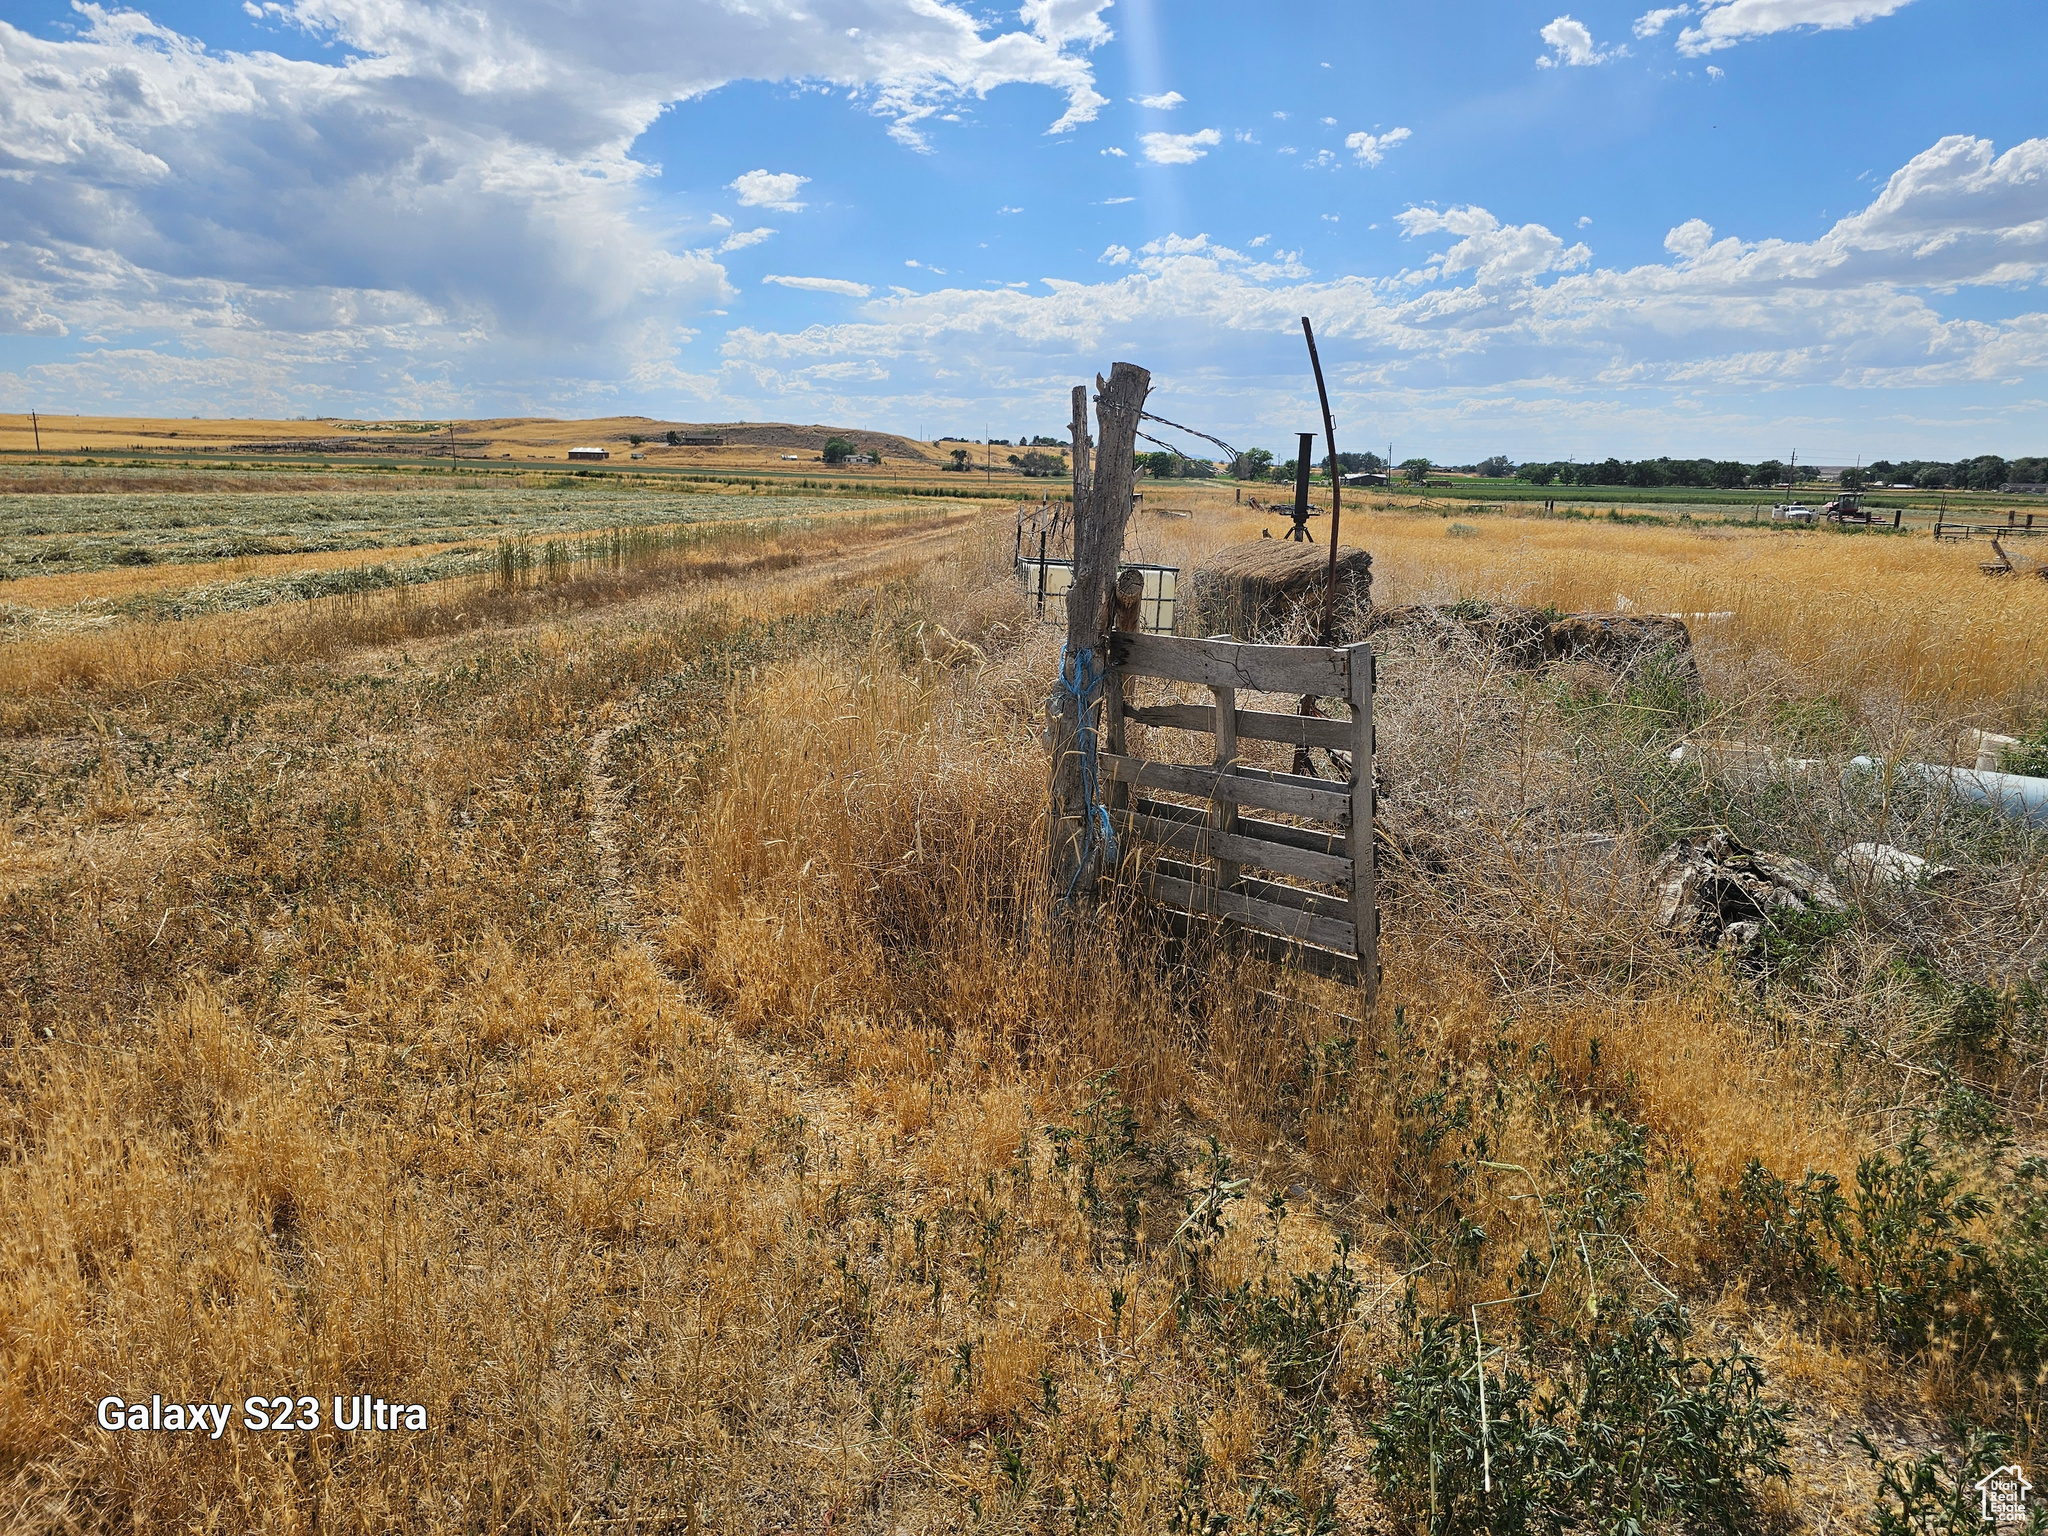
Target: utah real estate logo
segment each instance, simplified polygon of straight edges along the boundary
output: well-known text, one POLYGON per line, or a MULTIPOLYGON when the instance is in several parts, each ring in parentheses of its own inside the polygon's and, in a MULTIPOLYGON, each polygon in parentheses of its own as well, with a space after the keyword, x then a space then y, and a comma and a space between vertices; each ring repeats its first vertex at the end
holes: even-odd
POLYGON ((1975 1483, 1974 1487, 1980 1494, 1980 1508, 1984 1521, 1995 1528, 2003 1525, 2024 1523, 2027 1514, 2026 1505, 2031 1486, 2018 1464, 2009 1464, 1996 1469, 1975 1483))

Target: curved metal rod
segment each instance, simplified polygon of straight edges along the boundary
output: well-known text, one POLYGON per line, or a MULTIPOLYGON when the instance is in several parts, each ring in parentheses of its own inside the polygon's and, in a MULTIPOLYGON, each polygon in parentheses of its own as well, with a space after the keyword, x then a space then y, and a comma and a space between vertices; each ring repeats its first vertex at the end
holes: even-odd
POLYGON ((1334 622, 1334 607, 1341 514, 1342 469, 1335 444, 1333 417, 1309 317, 1303 315, 1301 321, 1319 395, 1325 428, 1325 440, 1329 458, 1332 499, 1332 523, 1330 534, 1326 597, 1319 638, 1325 646, 1330 643, 1334 622))

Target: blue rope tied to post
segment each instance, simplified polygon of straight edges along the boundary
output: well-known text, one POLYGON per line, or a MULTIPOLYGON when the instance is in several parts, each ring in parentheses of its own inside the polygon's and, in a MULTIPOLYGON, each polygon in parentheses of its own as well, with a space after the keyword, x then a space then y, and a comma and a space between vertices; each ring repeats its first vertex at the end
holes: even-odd
POLYGON ((1093 649, 1082 648, 1069 669, 1067 648, 1062 644, 1059 686, 1074 713, 1081 756, 1084 830, 1082 847, 1064 897, 1070 903, 1099 838, 1108 861, 1113 864, 1120 855, 1109 811, 1100 798, 1096 733, 1091 725, 1090 712, 1105 682, 1106 668, 1098 664, 1093 649))

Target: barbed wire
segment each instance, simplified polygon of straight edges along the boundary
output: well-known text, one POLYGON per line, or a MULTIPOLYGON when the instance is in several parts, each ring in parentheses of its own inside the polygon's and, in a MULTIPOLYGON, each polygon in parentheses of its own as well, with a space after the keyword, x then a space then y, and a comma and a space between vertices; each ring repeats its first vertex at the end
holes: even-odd
POLYGON ((1195 461, 1176 446, 1142 431, 1137 431, 1135 436, 1145 442, 1150 443, 1170 453, 1176 457, 1191 463, 1195 461))
MULTIPOLYGON (((1233 466, 1241 456, 1240 452, 1220 438, 1148 412, 1141 412, 1141 419, 1156 422, 1163 426, 1177 430, 1212 443, 1224 450, 1233 466)), ((1183 457, 1188 456, 1170 445, 1141 432, 1139 436, 1183 457)))

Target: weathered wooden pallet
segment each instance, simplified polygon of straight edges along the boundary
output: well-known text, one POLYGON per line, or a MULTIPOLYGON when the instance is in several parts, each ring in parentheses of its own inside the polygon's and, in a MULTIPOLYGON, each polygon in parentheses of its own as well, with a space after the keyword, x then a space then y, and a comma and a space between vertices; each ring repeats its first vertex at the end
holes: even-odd
POLYGON ((1336 648, 1253 644, 1129 633, 1111 643, 1100 765, 1118 838, 1139 849, 1138 881, 1182 926, 1221 921, 1275 960, 1376 989, 1378 922, 1373 844, 1374 658, 1368 643, 1336 648), (1258 768, 1240 762, 1238 744, 1246 738, 1350 753, 1349 775, 1338 781, 1258 768), (1211 735, 1214 747, 1208 764, 1157 762, 1129 752, 1128 723, 1211 735), (1281 693, 1344 702, 1350 719, 1237 708, 1239 692, 1281 693), (1147 677, 1207 687, 1213 702, 1133 705, 1125 697, 1129 680, 1147 677))

